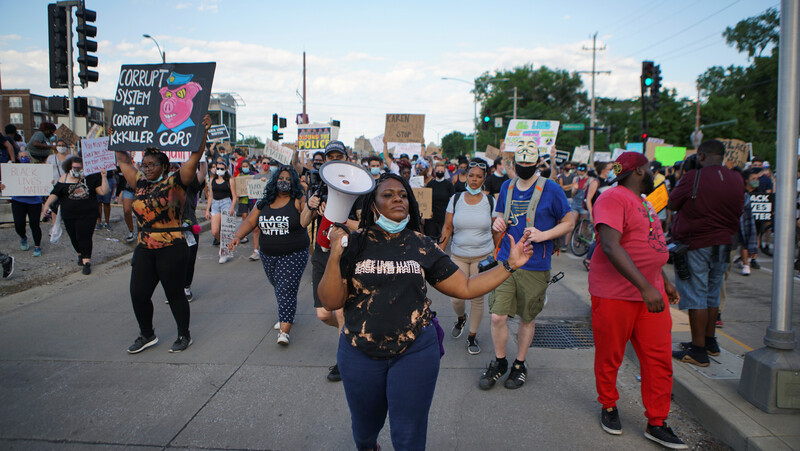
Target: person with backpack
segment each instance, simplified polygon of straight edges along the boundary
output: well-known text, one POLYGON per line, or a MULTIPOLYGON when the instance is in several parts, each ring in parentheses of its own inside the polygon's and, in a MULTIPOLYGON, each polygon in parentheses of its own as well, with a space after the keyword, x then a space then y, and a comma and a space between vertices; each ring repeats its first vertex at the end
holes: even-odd
POLYGON ((533 256, 489 295, 488 299, 494 348, 496 359, 491 362, 479 380, 479 389, 490 390, 499 378, 509 370, 509 364, 506 358, 508 331, 507 319, 516 315, 520 316, 517 344, 517 359, 511 366, 510 373, 503 386, 510 389, 517 389, 525 383, 527 373, 525 359, 533 339, 535 326, 534 319, 542 310, 550 277, 551 255, 554 250, 553 240, 570 232, 574 227, 575 220, 563 189, 554 181, 535 174, 540 160, 536 147, 519 145, 515 155, 515 178, 504 183, 500 192, 495 209, 495 218, 492 228, 495 241, 500 243, 496 260, 502 261, 508 258, 512 238, 517 241, 527 235, 527 241, 533 245, 533 256))
MULTIPOLYGON (((479 262, 493 253, 494 245, 491 230, 494 205, 494 198, 482 192, 482 187, 486 179, 487 165, 482 159, 474 158, 468 165, 466 191, 455 193, 451 198, 446 208, 446 216, 444 228, 439 245, 444 250, 452 237, 451 260, 469 277, 479 273, 478 266, 479 262)), ((474 355, 481 353, 476 336, 483 315, 484 297, 481 296, 470 299, 470 320, 467 347, 468 353, 474 355)), ((465 309, 466 300, 453 297, 451 301, 454 311, 459 316, 451 331, 451 337, 460 338, 468 318, 465 309)))

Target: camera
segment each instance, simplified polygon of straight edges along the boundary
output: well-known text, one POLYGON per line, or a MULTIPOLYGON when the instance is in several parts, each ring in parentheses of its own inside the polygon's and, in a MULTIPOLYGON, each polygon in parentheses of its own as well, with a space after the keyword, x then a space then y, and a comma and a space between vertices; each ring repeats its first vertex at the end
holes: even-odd
POLYGON ((487 271, 493 268, 498 265, 498 263, 493 255, 489 255, 478 263, 478 269, 479 273, 487 271))
POLYGON ((687 280, 691 278, 691 271, 688 262, 688 244, 673 242, 668 245, 668 250, 678 277, 681 280, 687 280))
POLYGON ((328 187, 321 178, 318 170, 314 169, 309 171, 307 175, 308 179, 308 193, 310 193, 309 198, 315 195, 319 197, 321 202, 327 202, 328 187))

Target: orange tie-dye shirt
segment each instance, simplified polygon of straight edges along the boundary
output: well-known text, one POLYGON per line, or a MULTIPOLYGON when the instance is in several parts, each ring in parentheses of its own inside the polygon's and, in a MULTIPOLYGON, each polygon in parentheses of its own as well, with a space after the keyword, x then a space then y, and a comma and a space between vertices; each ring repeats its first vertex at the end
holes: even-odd
POLYGON ((135 196, 132 207, 137 219, 139 233, 138 244, 149 249, 157 249, 172 245, 179 240, 184 240, 184 231, 157 232, 143 230, 147 228, 176 228, 182 226, 181 218, 183 205, 186 197, 186 188, 181 181, 179 172, 155 183, 148 181, 142 172, 138 172, 136 180, 135 196))

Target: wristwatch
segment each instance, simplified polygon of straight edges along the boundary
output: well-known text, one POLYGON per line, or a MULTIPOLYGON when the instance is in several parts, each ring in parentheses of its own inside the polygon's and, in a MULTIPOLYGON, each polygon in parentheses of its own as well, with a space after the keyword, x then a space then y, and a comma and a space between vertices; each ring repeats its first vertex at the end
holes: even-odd
POLYGON ((507 260, 506 261, 502 261, 503 266, 509 273, 513 273, 517 270, 511 267, 507 260))

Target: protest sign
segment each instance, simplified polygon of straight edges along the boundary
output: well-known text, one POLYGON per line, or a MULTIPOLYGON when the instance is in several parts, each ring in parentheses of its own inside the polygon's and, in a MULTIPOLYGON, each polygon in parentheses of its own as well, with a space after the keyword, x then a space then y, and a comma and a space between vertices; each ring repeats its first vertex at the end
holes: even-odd
POLYGON ((510 121, 508 129, 505 138, 505 152, 517 152, 518 148, 526 149, 524 150, 535 155, 545 154, 549 154, 550 150, 554 148, 559 126, 559 121, 534 120, 525 120, 515 119, 510 121))
POLYGON ((107 136, 103 138, 94 138, 81 140, 82 155, 84 168, 84 174, 89 175, 99 173, 103 170, 112 170, 116 168, 116 153, 107 151, 109 139, 107 136))
POLYGON ((413 188, 423 188, 425 185, 424 181, 425 177, 421 175, 417 176, 412 176, 409 181, 409 185, 413 188))
POLYGON ((247 197, 253 200, 261 199, 265 187, 267 183, 267 180, 263 180, 260 178, 254 178, 247 181, 247 197))
POLYGON ((251 175, 247 176, 240 175, 231 179, 235 187, 236 192, 237 196, 242 197, 248 197, 248 188, 247 183, 255 177, 251 175))
POLYGON ((227 126, 223 125, 215 125, 210 127, 207 132, 207 140, 211 141, 218 140, 225 140, 230 139, 229 130, 228 132, 227 126))
POLYGON ((557 150, 556 153, 555 160, 558 165, 562 165, 568 161, 570 157, 570 153, 567 151, 563 151, 557 150))
POLYGON ((686 147, 669 147, 659 146, 655 148, 654 158, 664 166, 672 166, 675 162, 684 160, 686 153, 686 147))
POLYGON ((399 143, 422 143, 424 139, 424 128, 425 114, 387 114, 386 119, 384 137, 386 142, 399 143))
POLYGON ((157 147, 164 151, 197 150, 205 137, 205 132, 202 120, 208 109, 216 63, 178 63, 147 65, 122 65, 112 111, 111 122, 113 130, 109 145, 109 150, 141 151, 148 147, 157 147))
POLYGON ((406 154, 411 160, 416 154, 419 158, 421 155, 422 147, 421 143, 398 143, 392 142, 387 144, 387 148, 388 152, 392 153, 395 159, 400 158, 400 155, 406 154))
POLYGON ((236 232, 241 222, 241 218, 236 215, 230 215, 228 211, 222 211, 221 215, 220 236, 219 256, 222 257, 233 258, 233 252, 228 249, 228 244, 234 240, 236 232))
POLYGON ((70 128, 63 124, 61 124, 55 132, 55 134, 58 138, 62 140, 69 146, 77 145, 80 139, 70 128))
POLYGON ((48 196, 53 188, 52 180, 53 178, 53 170, 51 165, 47 164, 32 164, 10 163, 4 163, 0 165, 0 178, 6 187, 0 194, 1 197, 20 196, 48 196))
POLYGON ((500 149, 494 147, 488 144, 485 153, 485 157, 490 160, 493 161, 500 156, 500 149))
POLYGON ((589 159, 591 155, 591 151, 587 148, 575 147, 573 153, 572 160, 579 163, 589 163, 589 159))
POLYGON ((651 203, 655 209, 656 213, 660 213, 667 206, 669 199, 669 195, 665 184, 661 183, 655 188, 653 192, 646 197, 647 201, 651 203))
POLYGON ((626 150, 628 151, 632 151, 642 153, 644 153, 644 143, 634 142, 630 143, 627 143, 626 150))
POLYGON ((103 128, 100 126, 96 124, 92 124, 86 135, 86 138, 96 138, 100 137, 103 133, 103 128))
POLYGON ((593 161, 596 162, 610 162, 611 160, 611 152, 594 152, 593 161))
POLYGON ((371 146, 376 155, 382 155, 384 148, 384 133, 369 140, 371 146))
POLYGON ((748 161, 749 153, 748 145, 744 141, 736 139, 732 139, 716 138, 725 146, 725 153, 723 161, 723 164, 730 169, 737 167, 744 168, 745 163, 748 161))
POLYGON ((616 161, 616 160, 620 155, 626 151, 625 149, 617 148, 615 148, 611 156, 611 161, 616 161))
POLYGON ((774 200, 774 194, 761 193, 756 195, 755 193, 750 195, 750 206, 755 221, 772 221, 772 208, 774 200))
POLYGON ((413 192, 418 204, 420 213, 424 219, 428 219, 432 217, 432 188, 412 188, 413 192))
MULTIPOLYGON (((648 138, 648 142, 645 145, 645 155, 648 161, 655 161, 655 149, 658 147, 672 147, 672 144, 665 144, 662 142, 651 141, 648 138)), ((662 139, 658 141, 663 141, 662 139)))
POLYGON ((291 164, 292 159, 294 152, 292 149, 283 146, 278 142, 267 138, 264 151, 265 155, 275 160, 284 165, 288 165, 291 164))
POLYGON ((298 151, 310 151, 323 150, 333 138, 331 132, 331 126, 320 124, 311 124, 309 125, 298 125, 298 139, 297 141, 298 151))
MULTIPOLYGON (((170 152, 165 152, 169 158, 170 163, 182 163, 188 160, 192 152, 186 151, 168 151, 170 152)), ((143 156, 143 152, 133 152, 133 161, 138 164, 142 163, 143 156)))

